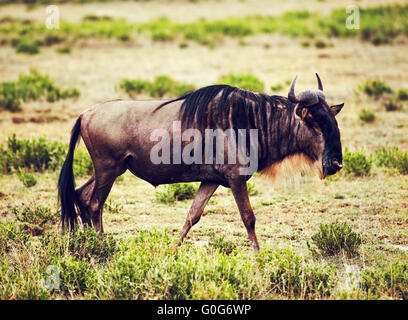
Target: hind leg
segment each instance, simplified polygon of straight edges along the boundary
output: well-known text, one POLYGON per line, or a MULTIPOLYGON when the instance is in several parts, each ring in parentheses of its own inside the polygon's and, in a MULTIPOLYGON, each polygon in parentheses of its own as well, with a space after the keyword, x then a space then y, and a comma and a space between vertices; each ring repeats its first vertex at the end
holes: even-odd
POLYGON ((94 192, 95 184, 95 176, 93 175, 86 183, 76 190, 76 195, 77 195, 79 211, 82 223, 85 226, 91 227, 92 225, 92 215, 90 210, 89 209, 90 204, 93 192, 94 192))
POLYGON ((103 168, 95 169, 95 175, 90 178, 85 184, 76 190, 77 195, 79 200, 78 203, 81 219, 84 225, 94 227, 95 231, 99 232, 103 232, 102 214, 103 210, 103 206, 117 177, 125 172, 125 169, 120 169, 120 167, 110 168, 103 168))
POLYGON ((120 169, 117 167, 115 168, 106 169, 96 171, 95 176, 95 184, 93 192, 91 198, 89 209, 91 213, 92 221, 95 231, 99 232, 103 232, 103 226, 102 219, 103 207, 106 200, 112 187, 114 182, 118 176, 124 173, 127 169, 120 169))

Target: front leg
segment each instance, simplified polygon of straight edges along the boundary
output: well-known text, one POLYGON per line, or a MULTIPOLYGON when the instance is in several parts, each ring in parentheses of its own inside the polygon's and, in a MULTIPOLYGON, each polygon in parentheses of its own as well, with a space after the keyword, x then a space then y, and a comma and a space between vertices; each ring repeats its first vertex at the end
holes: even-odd
POLYGON ((252 208, 249 199, 247 188, 246 180, 242 178, 243 179, 238 179, 230 182, 230 187, 240 212, 241 217, 246 228, 251 245, 255 253, 259 253, 259 246, 256 235, 255 230, 255 223, 256 219, 252 208))

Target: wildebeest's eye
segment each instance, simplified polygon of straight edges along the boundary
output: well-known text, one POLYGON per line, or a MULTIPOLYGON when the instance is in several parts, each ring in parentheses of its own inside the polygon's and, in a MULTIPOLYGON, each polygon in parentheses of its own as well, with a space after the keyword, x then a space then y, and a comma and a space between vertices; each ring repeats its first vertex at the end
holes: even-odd
POLYGON ((310 118, 310 113, 306 107, 305 107, 301 104, 299 104, 296 108, 295 113, 301 120, 305 120, 305 118, 309 115, 310 118))

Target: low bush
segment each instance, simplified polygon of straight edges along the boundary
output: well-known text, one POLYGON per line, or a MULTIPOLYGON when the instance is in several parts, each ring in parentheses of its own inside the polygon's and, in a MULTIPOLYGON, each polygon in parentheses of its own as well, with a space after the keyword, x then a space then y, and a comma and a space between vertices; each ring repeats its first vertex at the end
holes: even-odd
POLYGON ((0 84, 0 110, 3 109, 13 112, 21 111, 21 109, 20 94, 17 86, 16 83, 12 82, 3 82, 1 83, 0 84))
POLYGON ((219 83, 238 87, 242 89, 257 92, 263 92, 264 90, 264 83, 259 79, 253 75, 249 74, 230 74, 228 75, 222 76, 219 81, 219 83))
POLYGON ((316 48, 321 49, 328 47, 332 47, 333 45, 332 43, 324 41, 325 40, 318 39, 320 40, 316 40, 316 42, 314 44, 316 48))
MULTIPOLYGON (((49 141, 43 138, 35 139, 18 139, 15 134, 8 139, 6 148, 0 145, 0 173, 9 174, 15 172, 19 172, 21 176, 24 168, 32 172, 54 171, 61 167, 67 153, 68 145, 62 143, 57 141, 49 141)), ((84 149, 77 149, 75 153, 73 166, 74 174, 80 176, 93 174, 93 163, 88 152, 84 149)), ((32 180, 26 174, 20 177, 24 180, 32 180)))
POLYGON ((386 111, 390 112, 391 111, 398 111, 402 110, 403 106, 402 105, 398 100, 394 99, 387 99, 383 104, 384 107, 386 111))
POLYGON ((22 168, 26 168, 38 172, 42 172, 46 170, 54 170, 61 165, 62 160, 66 153, 66 146, 58 142, 50 142, 42 138, 29 140, 25 139, 21 140, 17 139, 15 133, 13 136, 8 138, 7 145, 7 149, 6 149, 0 145, 0 171, 4 173, 10 173, 14 170, 17 171, 22 168))
POLYGON ((110 200, 105 202, 104 207, 109 213, 116 214, 120 212, 123 208, 123 205, 118 201, 115 202, 115 201, 110 200))
POLYGON ((300 299, 321 298, 330 296, 331 290, 335 287, 334 275, 336 274, 335 270, 325 265, 321 265, 306 263, 302 257, 295 254, 289 249, 285 249, 280 252, 275 252, 263 254, 261 253, 257 259, 261 264, 260 268, 264 269, 266 274, 269 275, 270 289, 280 295, 285 296, 291 299, 300 299))
POLYGON ((389 85, 384 81, 378 80, 380 79, 377 79, 373 80, 368 80, 357 88, 369 96, 378 99, 384 95, 387 94, 391 94, 393 91, 389 85))
POLYGON ((56 52, 63 54, 70 54, 72 50, 72 48, 68 46, 60 46, 62 47, 58 47, 56 50, 56 52))
POLYGON ((402 174, 408 174, 408 153, 396 147, 381 146, 376 150, 376 154, 375 156, 377 165, 386 167, 390 168, 394 168, 402 174))
POLYGON ((259 194, 259 192, 256 188, 255 183, 247 182, 247 187, 248 195, 252 196, 255 195, 259 194))
POLYGON ((13 207, 12 211, 17 221, 18 221, 24 224, 32 224, 41 226, 49 222, 54 224, 58 222, 59 216, 57 212, 52 210, 48 207, 42 206, 38 206, 33 203, 29 203, 31 204, 27 206, 13 207))
POLYGON ((373 122, 375 120, 376 116, 374 111, 370 109, 364 109, 366 108, 362 109, 360 113, 359 112, 359 117, 361 121, 369 123, 373 122))
POLYGON ((18 179, 28 188, 29 188, 36 185, 37 184, 37 180, 33 174, 26 171, 25 169, 19 168, 17 174, 18 179))
POLYGON ((63 90, 59 88, 50 80, 48 75, 43 75, 32 69, 28 75, 21 74, 17 82, 4 82, 0 83, 0 109, 3 109, 11 111, 21 111, 20 105, 22 101, 27 102, 41 99, 43 96, 50 103, 54 102, 60 99, 75 98, 79 96, 80 94, 79 90, 74 88, 63 90))
POLYGON ((1 254, 8 251, 13 247, 24 245, 28 242, 31 238, 29 234, 24 233, 22 225, 17 225, 12 222, 4 223, 0 221, 0 258, 1 254))
POLYGON ((166 203, 170 203, 194 198, 196 191, 197 193, 197 188, 194 184, 184 183, 173 183, 175 184, 170 184, 166 186, 166 190, 162 191, 156 191, 156 200, 160 202, 166 203))
POLYGON ((17 44, 16 49, 17 53, 26 53, 31 55, 38 54, 39 52, 38 44, 34 41, 24 38, 22 40, 21 38, 17 44))
POLYGON ((119 87, 126 92, 131 96, 134 96, 142 93, 147 94, 153 97, 162 97, 166 95, 178 97, 183 95, 189 92, 194 91, 195 88, 191 85, 184 83, 176 81, 167 76, 161 75, 162 76, 157 76, 153 82, 148 81, 139 79, 133 80, 123 79, 119 87))
POLYGON ((78 261, 86 260, 87 261, 92 261, 98 263, 104 263, 113 257, 113 256, 119 247, 119 243, 111 236, 103 233, 96 233, 93 228, 85 228, 81 230, 78 228, 75 232, 68 234, 61 238, 53 235, 46 235, 40 238, 42 248, 49 252, 57 259, 62 256, 71 255, 78 261))
POLYGON ((362 242, 362 238, 360 234, 353 231, 351 227, 345 222, 341 223, 336 221, 333 223, 324 223, 319 225, 319 231, 311 237, 314 247, 307 243, 309 248, 313 253, 317 253, 326 256, 331 256, 343 253, 350 257, 358 253, 358 250, 362 242))
POLYGON ((229 240, 225 240, 225 236, 218 236, 217 237, 215 233, 213 233, 211 241, 209 243, 210 246, 222 253, 227 254, 225 255, 236 254, 237 252, 237 247, 238 247, 237 243, 229 240))
POLYGON ((364 150, 353 152, 346 147, 344 151, 343 158, 343 166, 344 164, 343 172, 350 175, 357 176, 362 176, 369 175, 372 165, 373 160, 370 156, 366 156, 366 154, 364 150))
POLYGON ((362 288, 369 294, 373 294, 379 297, 396 297, 400 299, 407 300, 408 298, 408 262, 406 258, 402 261, 397 261, 379 269, 364 269, 361 275, 362 281, 362 288))
POLYGON ((408 90, 406 89, 399 89, 397 92, 397 99, 401 101, 408 101, 408 90))
POLYGON ((97 274, 95 270, 90 265, 88 261, 82 260, 77 260, 72 257, 63 258, 63 259, 55 261, 55 266, 57 266, 59 270, 59 277, 60 279, 59 288, 64 294, 72 297, 75 295, 82 295, 88 290, 95 289, 97 282, 97 274))

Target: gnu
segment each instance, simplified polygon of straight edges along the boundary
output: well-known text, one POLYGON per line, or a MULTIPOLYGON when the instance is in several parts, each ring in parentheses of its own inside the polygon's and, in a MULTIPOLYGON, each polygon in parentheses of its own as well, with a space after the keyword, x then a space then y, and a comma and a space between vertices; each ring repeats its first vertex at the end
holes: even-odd
MULTIPOLYGON (((225 85, 216 85, 205 87, 176 99, 164 102, 159 100, 139 101, 115 100, 96 105, 82 113, 78 118, 72 130, 68 153, 59 177, 58 188, 61 207, 62 228, 74 229, 78 221, 78 215, 84 225, 93 226, 96 231, 103 232, 102 213, 104 203, 116 178, 127 170, 155 186, 180 182, 201 182, 180 234, 178 245, 183 241, 191 227, 198 222, 209 199, 220 185, 230 188, 239 210, 253 249, 258 253, 259 247, 255 231, 255 217, 249 200, 246 183, 252 174, 243 175, 239 173, 247 166, 237 161, 233 163, 217 164, 215 156, 211 163, 193 164, 152 164, 149 153, 156 143, 149 138, 155 129, 165 129, 172 138, 172 125, 174 121, 181 121, 181 132, 192 128, 204 133, 205 129, 238 130, 244 129, 248 132, 257 128, 256 148, 258 155, 258 172, 273 176, 281 164, 288 161, 294 166, 304 161, 322 179, 339 171, 342 167, 342 152, 339 129, 335 116, 342 108, 344 104, 329 106, 326 101, 321 80, 317 74, 318 90, 308 90, 295 94, 296 76, 290 87, 288 97, 256 93, 225 85), (83 185, 75 190, 73 171, 72 167, 75 147, 81 135, 92 159, 94 168, 94 175, 83 185)), ((225 142, 223 151, 227 157, 229 143, 225 142)), ((248 155, 254 146, 250 143, 246 145, 248 155)), ((182 148, 190 142, 182 141, 182 148)), ((171 138, 169 144, 174 145, 171 138)))

